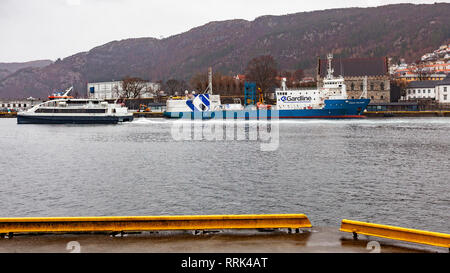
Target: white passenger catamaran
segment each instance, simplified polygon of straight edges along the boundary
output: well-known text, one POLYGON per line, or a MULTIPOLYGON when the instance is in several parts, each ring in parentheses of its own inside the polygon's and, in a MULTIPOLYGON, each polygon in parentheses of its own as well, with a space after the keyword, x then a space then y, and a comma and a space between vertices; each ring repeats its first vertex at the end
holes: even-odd
POLYGON ((50 100, 37 105, 26 111, 17 114, 17 124, 64 124, 68 123, 77 124, 115 124, 119 122, 133 121, 133 114, 128 112, 128 108, 121 104, 108 102, 100 99, 80 99, 74 98, 68 95, 73 88, 71 87, 65 91, 63 95, 57 94, 49 97, 50 100))

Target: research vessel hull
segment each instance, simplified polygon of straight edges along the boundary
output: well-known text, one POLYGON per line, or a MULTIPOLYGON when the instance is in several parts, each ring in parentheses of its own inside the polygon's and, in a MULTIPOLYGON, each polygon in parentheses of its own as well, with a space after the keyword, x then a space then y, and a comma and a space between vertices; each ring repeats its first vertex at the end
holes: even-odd
POLYGON ((210 119, 214 118, 219 119, 262 119, 274 117, 274 118, 287 119, 306 119, 310 118, 327 119, 338 119, 361 118, 365 118, 363 113, 370 101, 370 99, 343 99, 341 100, 325 100, 325 107, 321 109, 283 109, 279 110, 273 109, 259 109, 237 110, 205 111, 175 112, 164 112, 164 116, 168 118, 204 119, 210 119))

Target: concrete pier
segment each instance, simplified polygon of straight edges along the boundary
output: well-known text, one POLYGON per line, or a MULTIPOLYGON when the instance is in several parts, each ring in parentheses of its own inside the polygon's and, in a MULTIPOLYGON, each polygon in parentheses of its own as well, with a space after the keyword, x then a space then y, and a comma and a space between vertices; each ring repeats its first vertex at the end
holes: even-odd
POLYGON ((299 233, 290 233, 286 230, 265 230, 261 231, 255 230, 227 230, 204 233, 200 231, 175 231, 147 232, 111 235, 106 233, 100 234, 21 235, 0 239, 0 253, 67 253, 73 251, 75 246, 79 246, 80 253, 100 253, 104 252, 113 253, 135 252, 144 253, 369 253, 373 252, 390 253, 432 253, 439 252, 446 253, 449 249, 402 242, 360 235, 358 240, 354 240, 351 234, 340 232, 334 227, 314 227, 310 229, 303 230, 299 233))

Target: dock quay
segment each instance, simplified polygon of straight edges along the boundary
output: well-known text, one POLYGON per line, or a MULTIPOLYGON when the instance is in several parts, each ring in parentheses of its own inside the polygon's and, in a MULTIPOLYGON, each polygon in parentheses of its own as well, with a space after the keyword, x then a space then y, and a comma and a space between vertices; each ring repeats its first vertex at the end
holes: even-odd
POLYGON ((163 112, 133 112, 133 116, 136 118, 160 118, 164 117, 163 112))
POLYGON ((0 112, 0 118, 16 118, 17 116, 17 112, 0 112))
POLYGON ((253 253, 257 252, 286 253, 316 253, 321 252, 344 253, 427 253, 448 253, 450 246, 450 234, 428 232, 347 220, 343 220, 341 228, 313 226, 305 214, 269 214, 267 215, 218 215, 102 217, 0 218, 0 253, 17 252, 69 252, 75 244, 80 252, 115 252, 186 253, 190 252, 215 253, 253 253), (355 236, 356 231, 360 237, 355 236))
MULTIPOLYGON (((450 117, 450 111, 442 111, 436 110, 438 111, 368 111, 362 114, 368 118, 376 118, 399 117, 450 117)), ((133 112, 133 116, 136 118, 162 118, 164 117, 162 112, 133 112)), ((17 118, 17 113, 15 112, 8 113, 4 112, 0 112, 0 118, 17 118)))
POLYGON ((446 111, 436 110, 434 111, 366 111, 363 115, 369 118, 374 118, 393 117, 450 117, 450 111, 446 111))

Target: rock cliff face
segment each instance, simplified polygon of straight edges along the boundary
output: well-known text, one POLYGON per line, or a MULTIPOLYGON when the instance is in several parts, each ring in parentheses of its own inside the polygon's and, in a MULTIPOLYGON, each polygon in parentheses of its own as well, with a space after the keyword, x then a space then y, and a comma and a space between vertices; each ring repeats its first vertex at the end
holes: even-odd
POLYGON ((397 4, 371 8, 353 8, 306 12, 280 16, 263 16, 252 21, 236 20, 213 22, 164 39, 144 38, 114 41, 85 52, 76 54, 43 67, 23 68, 0 79, 0 97, 45 97, 54 90, 66 88, 72 84, 80 94, 86 93, 86 83, 90 81, 103 81, 118 80, 126 76, 135 76, 155 81, 173 78, 188 79, 197 72, 206 71, 208 66, 225 74, 241 73, 250 59, 258 55, 269 54, 273 56, 281 69, 294 69, 301 68, 311 72, 315 69, 318 57, 332 51, 336 56, 349 57, 388 56, 395 60, 401 57, 409 61, 415 61, 423 54, 434 49, 450 40, 450 4, 441 3, 428 5, 397 4))

